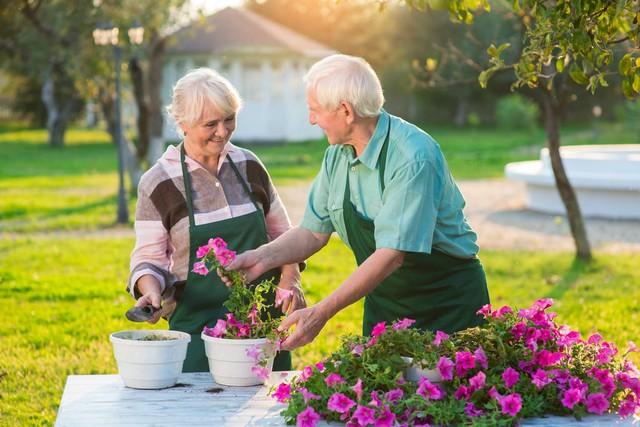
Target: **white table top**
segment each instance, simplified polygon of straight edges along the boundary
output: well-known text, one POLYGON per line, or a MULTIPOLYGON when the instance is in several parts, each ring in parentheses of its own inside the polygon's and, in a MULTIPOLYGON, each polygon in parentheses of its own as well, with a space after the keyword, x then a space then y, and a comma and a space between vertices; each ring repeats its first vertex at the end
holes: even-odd
MULTIPOLYGON (((242 426, 246 425, 267 426, 285 426, 284 420, 279 414, 286 407, 267 395, 268 387, 237 387, 217 386, 209 373, 181 374, 178 382, 180 386, 159 390, 138 390, 125 387, 118 375, 71 375, 67 379, 56 422, 56 427, 115 426, 157 427, 164 426, 242 426), (206 392, 214 388, 222 388, 219 393, 206 392)), ((569 417, 551 417, 527 420, 521 425, 556 426, 598 426, 633 425, 633 419, 621 420, 613 415, 598 417, 588 417, 581 422, 569 417)), ((282 373, 274 373, 270 379, 272 385, 282 381, 282 373)))

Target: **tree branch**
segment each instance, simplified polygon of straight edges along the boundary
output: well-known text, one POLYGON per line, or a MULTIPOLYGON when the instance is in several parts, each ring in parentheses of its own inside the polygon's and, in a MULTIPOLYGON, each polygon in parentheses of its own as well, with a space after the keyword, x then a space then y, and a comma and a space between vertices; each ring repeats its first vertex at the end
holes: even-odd
POLYGON ((61 36, 57 33, 51 28, 42 23, 42 21, 38 18, 37 13, 43 1, 39 0, 35 5, 36 6, 31 6, 28 0, 23 0, 23 7, 20 12, 29 20, 38 31, 48 37, 53 39, 59 43, 64 47, 70 47, 71 41, 67 38, 61 36))

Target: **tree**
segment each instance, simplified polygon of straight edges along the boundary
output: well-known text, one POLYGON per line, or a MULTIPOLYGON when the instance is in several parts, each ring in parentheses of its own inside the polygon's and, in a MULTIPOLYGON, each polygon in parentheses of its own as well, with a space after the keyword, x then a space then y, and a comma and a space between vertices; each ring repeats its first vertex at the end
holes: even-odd
POLYGON ((77 84, 84 68, 85 60, 81 53, 86 51, 87 40, 86 31, 93 26, 91 2, 74 2, 70 4, 59 0, 44 1, 16 0, 5 0, 0 15, 0 60, 4 68, 14 75, 22 75, 41 84, 41 98, 47 112, 47 125, 49 145, 53 147, 62 147, 67 126, 70 120, 82 107, 83 97, 80 89, 77 84))
MULTIPOLYGON (((556 184, 567 213, 578 259, 589 261, 592 257, 591 250, 579 205, 575 192, 568 179, 560 155, 559 117, 566 108, 570 97, 568 79, 594 93, 599 86, 608 86, 607 77, 616 65, 622 78, 621 89, 627 98, 637 96, 640 92, 640 2, 636 0, 567 0, 563 1, 547 0, 515 0, 510 7, 523 24, 522 48, 513 62, 507 63, 502 55, 511 47, 508 43, 499 46, 491 45, 487 50, 490 60, 490 66, 479 74, 479 83, 485 88, 490 78, 498 71, 511 70, 514 74, 513 89, 530 88, 541 101, 549 151, 556 184), (620 57, 615 55, 617 50, 623 51, 620 57)), ((433 7, 447 7, 452 18, 457 21, 471 23, 477 9, 490 10, 488 0, 450 0, 446 1, 406 0, 406 5, 423 10, 433 7)))

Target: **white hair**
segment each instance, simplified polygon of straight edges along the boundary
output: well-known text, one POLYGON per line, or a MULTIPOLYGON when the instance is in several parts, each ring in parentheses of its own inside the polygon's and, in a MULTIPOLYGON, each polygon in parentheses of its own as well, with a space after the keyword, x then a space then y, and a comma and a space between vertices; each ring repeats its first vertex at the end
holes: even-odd
POLYGON ((203 67, 192 70, 178 80, 173 89, 171 104, 166 107, 168 114, 176 123, 178 132, 180 133, 180 124, 193 125, 202 119, 205 109, 208 104, 213 106, 226 116, 236 113, 242 105, 242 101, 236 89, 228 80, 212 69, 203 67))
POLYGON ((347 102, 351 104, 356 114, 361 117, 374 117, 379 115, 384 101, 384 96, 380 81, 372 67, 362 58, 340 54, 336 54, 327 57, 314 64, 303 78, 307 89, 313 92, 319 104, 325 109, 332 110, 338 107, 341 102, 347 102))

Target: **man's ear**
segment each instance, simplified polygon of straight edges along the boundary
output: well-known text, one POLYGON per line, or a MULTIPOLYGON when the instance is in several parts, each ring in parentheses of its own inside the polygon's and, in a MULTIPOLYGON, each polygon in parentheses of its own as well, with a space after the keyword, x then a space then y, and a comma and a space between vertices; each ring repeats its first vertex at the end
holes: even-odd
POLYGON ((343 101, 342 101, 339 108, 340 112, 344 115, 347 124, 351 125, 355 120, 355 113, 353 107, 349 102, 343 101))

